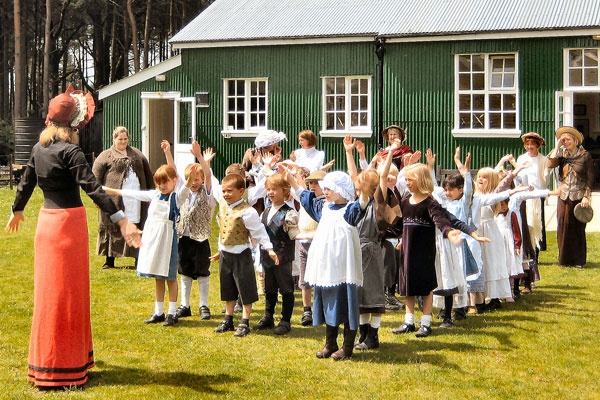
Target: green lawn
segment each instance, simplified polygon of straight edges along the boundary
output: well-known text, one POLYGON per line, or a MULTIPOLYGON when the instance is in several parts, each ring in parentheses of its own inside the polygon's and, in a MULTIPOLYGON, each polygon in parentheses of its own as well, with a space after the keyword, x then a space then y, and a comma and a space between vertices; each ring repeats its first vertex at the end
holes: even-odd
MULTIPOLYGON (((222 304, 219 300, 217 265, 213 265, 209 302, 214 319, 201 322, 197 316, 198 292, 195 285, 192 293, 193 317, 184 319, 174 328, 144 325, 142 321, 153 312, 154 281, 136 277, 135 271, 126 267, 132 264, 132 259, 118 260, 118 269, 102 270, 103 258, 91 256, 91 310, 96 367, 91 370, 89 382, 81 389, 41 392, 26 381, 29 332, 33 306, 33 240, 38 210, 41 204, 41 192, 36 190, 26 210, 26 220, 17 234, 9 235, 2 230, 0 245, 0 306, 5 316, 0 326, 0 398, 60 398, 65 397, 110 399, 138 398, 281 398, 492 399, 527 398, 560 399, 600 399, 600 317, 600 260, 598 254, 600 234, 588 235, 588 265, 583 271, 557 267, 554 233, 549 235, 549 251, 542 253, 540 266, 542 278, 533 294, 524 296, 515 304, 506 304, 497 312, 470 317, 449 330, 436 329, 439 322, 435 319, 431 338, 391 335, 391 328, 400 324, 404 314, 396 312, 386 314, 380 331, 381 349, 365 353, 356 353, 351 361, 337 363, 332 360, 318 360, 314 354, 324 346, 324 328, 300 327, 301 302, 298 294, 291 333, 286 337, 276 337, 271 333, 254 333, 245 338, 235 338, 230 334, 216 334, 212 332, 220 320, 222 304)), ((1 219, 6 224, 15 192, 3 187, 0 191, 1 219)), ((91 251, 95 250, 96 210, 86 196, 91 251)), ((262 305, 259 301, 250 325, 259 321, 262 305)))

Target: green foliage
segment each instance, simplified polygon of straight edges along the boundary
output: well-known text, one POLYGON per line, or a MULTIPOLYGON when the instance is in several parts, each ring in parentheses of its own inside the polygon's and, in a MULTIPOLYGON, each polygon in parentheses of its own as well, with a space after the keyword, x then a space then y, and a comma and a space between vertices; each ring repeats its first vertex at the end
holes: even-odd
MULTIPOLYGON (((136 277, 132 259, 117 259, 117 269, 102 270, 103 258, 91 255, 91 313, 96 365, 90 372, 90 380, 83 388, 61 391, 40 392, 26 381, 29 338, 33 305, 33 244, 38 210, 42 202, 41 192, 36 190, 25 211, 26 219, 17 234, 0 233, 1 280, 0 303, 4 316, 0 329, 0 398, 65 398, 113 399, 272 398, 288 399, 315 398, 340 399, 365 398, 407 399, 431 398, 436 399, 597 399, 600 365, 598 357, 600 322, 598 315, 600 300, 600 234, 588 234, 588 266, 580 270, 557 267, 555 234, 549 232, 550 250, 541 254, 541 279, 533 294, 525 295, 515 304, 505 304, 496 312, 472 316, 447 330, 438 328, 439 321, 434 319, 432 336, 424 339, 391 335, 391 329, 403 321, 403 313, 395 312, 385 314, 380 332, 381 346, 379 350, 355 354, 351 361, 337 363, 332 360, 318 360, 314 354, 324 345, 324 327, 300 327, 302 307, 298 292, 291 333, 286 337, 275 337, 272 332, 254 333, 245 338, 233 338, 232 333, 218 334, 212 332, 222 317, 217 264, 212 265, 209 302, 214 319, 200 322, 197 311, 199 299, 197 285, 192 288, 192 317, 183 319, 173 328, 143 325, 142 321, 154 311, 154 280, 136 277)), ((96 209, 84 194, 90 237, 90 254, 94 252, 97 230, 96 209)), ((15 192, 0 188, 1 221, 8 221, 15 192)), ((256 324, 263 310, 262 298, 255 306, 250 325, 256 324)), ((214 236, 210 246, 216 251, 214 236)))
POLYGON ((3 120, 0 120, 0 165, 4 165, 8 164, 7 157, 3 157, 11 154, 14 150, 14 133, 12 125, 3 120))

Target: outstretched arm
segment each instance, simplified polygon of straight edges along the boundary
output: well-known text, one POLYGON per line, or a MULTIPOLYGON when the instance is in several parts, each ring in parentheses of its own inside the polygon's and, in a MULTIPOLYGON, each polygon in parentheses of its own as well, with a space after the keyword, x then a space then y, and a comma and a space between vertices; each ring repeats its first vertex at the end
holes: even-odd
POLYGON ((172 153, 171 152, 170 143, 166 140, 162 140, 161 143, 161 147, 163 150, 168 165, 171 166, 175 168, 175 165, 172 153))
POLYGON ((346 156, 348 172, 353 182, 357 182, 358 173, 354 159, 352 153, 355 147, 354 139, 352 135, 346 135, 343 141, 346 156))

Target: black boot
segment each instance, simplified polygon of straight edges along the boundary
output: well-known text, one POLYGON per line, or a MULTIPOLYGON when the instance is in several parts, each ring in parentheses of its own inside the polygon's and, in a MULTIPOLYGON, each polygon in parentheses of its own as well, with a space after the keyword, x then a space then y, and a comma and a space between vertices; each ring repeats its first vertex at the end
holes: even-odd
POLYGON ((336 361, 341 361, 349 359, 353 355, 354 341, 356 337, 357 330, 350 330, 349 323, 344 323, 344 339, 342 348, 335 352, 330 356, 336 361))
POLYGON ((514 278, 513 287, 513 298, 516 300, 520 298, 520 287, 519 289, 520 278, 514 278))
POLYGON ((370 324, 363 324, 359 325, 359 338, 357 342, 355 343, 355 347, 359 345, 361 343, 363 343, 367 336, 369 330, 370 324))
POLYGON ((334 327, 332 326, 326 325, 326 340, 324 348, 320 351, 316 353, 317 358, 328 358, 335 352, 339 349, 337 344, 338 326, 334 327))
POLYGON ((365 340, 361 343, 356 346, 355 345, 355 349, 360 350, 368 350, 372 349, 379 348, 379 344, 378 329, 380 328, 374 328, 369 325, 367 336, 365 340))

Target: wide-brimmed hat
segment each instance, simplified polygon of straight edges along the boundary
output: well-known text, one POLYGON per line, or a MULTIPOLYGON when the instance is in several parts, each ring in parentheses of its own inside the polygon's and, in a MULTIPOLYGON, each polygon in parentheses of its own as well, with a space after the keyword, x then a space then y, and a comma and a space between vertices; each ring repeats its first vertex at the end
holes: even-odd
POLYGON ((556 132, 556 137, 559 138, 564 134, 569 134, 574 137, 578 144, 582 144, 583 142, 583 136, 578 130, 573 127, 568 126, 564 126, 559 128, 556 132))
POLYGON ((87 124, 94 115, 95 105, 92 95, 79 90, 74 90, 73 86, 70 84, 65 93, 59 95, 50 100, 46 121, 46 125, 54 124, 53 125, 69 127, 75 129, 81 129, 87 124))
POLYGON ((574 215, 577 220, 582 223, 586 224, 590 222, 593 218, 593 210, 591 206, 586 207, 582 207, 580 203, 575 206, 574 211, 574 215))
POLYGON ((318 169, 317 170, 311 173, 305 180, 306 181, 318 181, 323 180, 326 174, 326 173, 324 170, 318 169))
POLYGON ((388 133, 389 129, 395 129, 399 130, 400 134, 400 141, 402 142, 405 140, 406 136, 406 129, 401 127, 397 125, 391 125, 387 127, 382 131, 382 135, 385 140, 389 140, 388 137, 388 133))
POLYGON ((282 132, 278 132, 273 130, 265 130, 260 132, 257 136, 255 140, 255 146, 258 148, 266 147, 278 143, 283 140, 287 140, 286 134, 282 132))
POLYGON ((528 132, 530 133, 522 134, 521 138, 524 144, 525 143, 527 139, 532 139, 538 142, 538 146, 542 146, 546 144, 544 138, 537 133, 535 132, 528 132))

